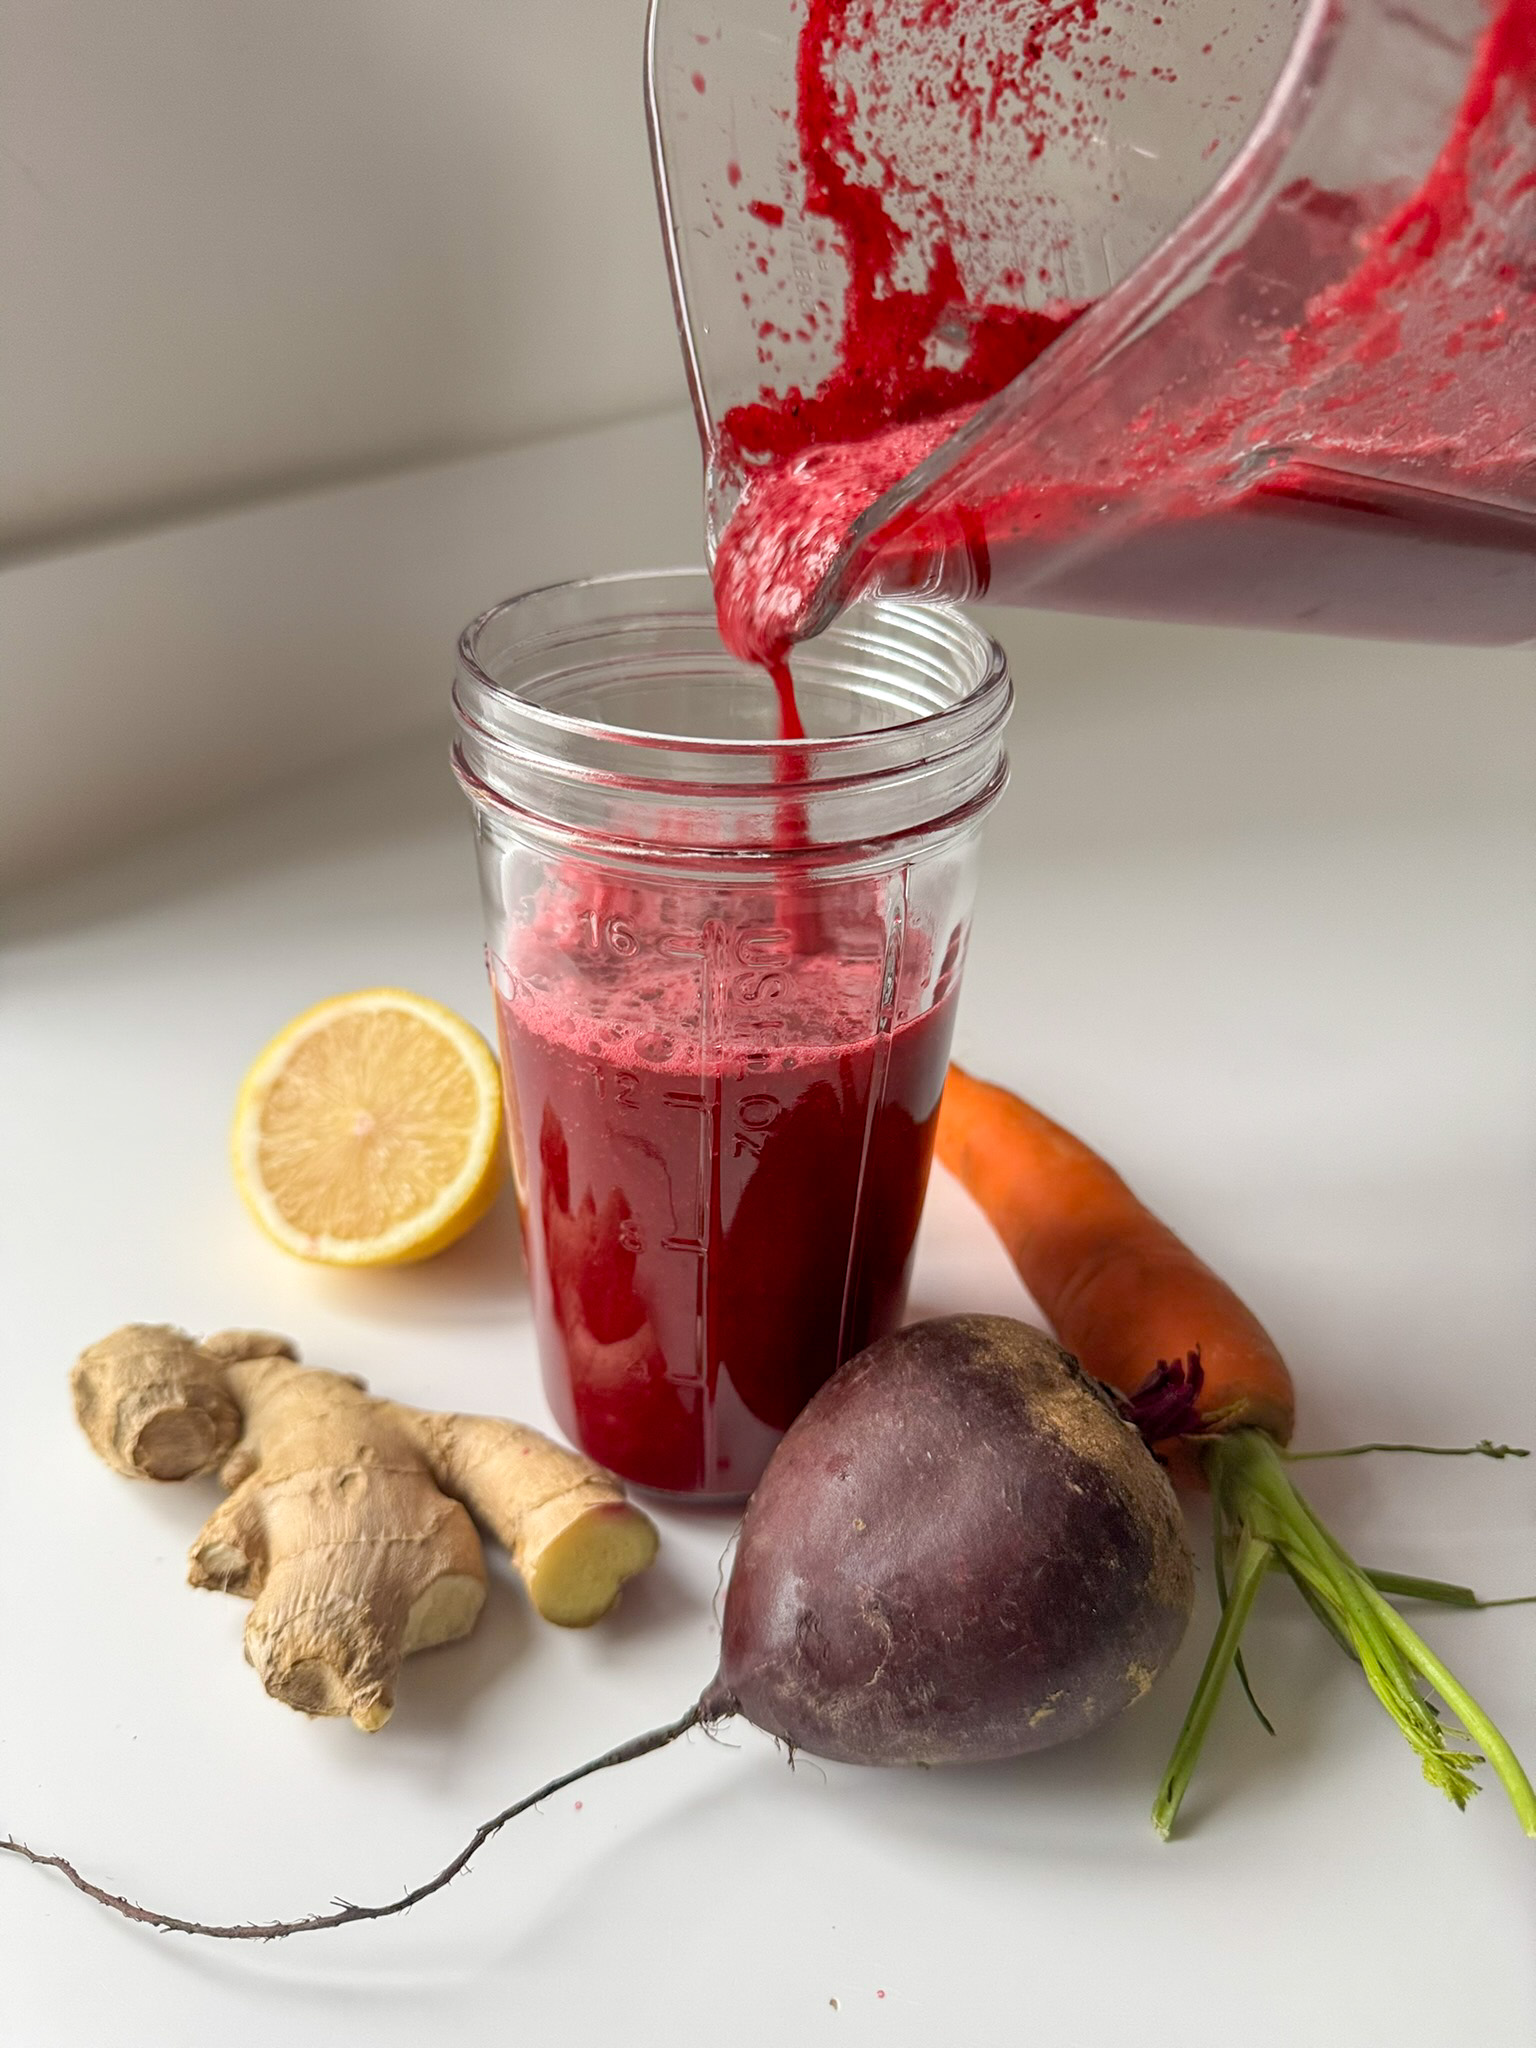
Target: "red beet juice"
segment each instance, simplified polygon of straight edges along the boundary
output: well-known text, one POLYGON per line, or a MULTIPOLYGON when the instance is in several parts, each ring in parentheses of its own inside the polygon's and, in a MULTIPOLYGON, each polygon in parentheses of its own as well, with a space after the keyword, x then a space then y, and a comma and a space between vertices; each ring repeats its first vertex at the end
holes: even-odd
POLYGON ((952 1030, 952 996, 942 987, 926 1011, 872 1032, 886 970, 880 954, 820 911, 804 922, 826 941, 823 951, 795 954, 780 892, 774 907, 781 922, 635 935, 635 920, 617 923, 621 942, 602 959, 580 947, 581 915, 553 938, 544 917, 525 930, 514 968, 497 974, 500 1032, 529 1275, 548 1398, 563 1429, 591 1455, 630 1482, 669 1493, 735 1501, 751 1491, 782 1432, 839 1361, 897 1325, 903 1309, 952 1030))

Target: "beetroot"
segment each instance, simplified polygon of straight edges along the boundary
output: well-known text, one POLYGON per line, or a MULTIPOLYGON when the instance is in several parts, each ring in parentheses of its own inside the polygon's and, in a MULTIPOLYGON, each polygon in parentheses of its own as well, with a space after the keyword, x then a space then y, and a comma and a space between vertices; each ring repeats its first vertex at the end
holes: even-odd
POLYGON ((957 1316, 914 1326, 884 1339, 844 1366, 802 1412, 776 1453, 747 1511, 725 1605, 720 1675, 702 1702, 707 1719, 738 1712, 768 1732, 821 1757, 856 1763, 945 1763, 1011 1756, 1083 1735, 1145 1694, 1179 1643, 1192 1608, 1192 1567, 1174 1490, 1136 1432, 1057 1344, 1027 1325, 995 1316, 957 1316))
POLYGON ((265 1940, 399 1914, 446 1886, 507 1822, 568 1784, 662 1748, 689 1730, 740 1714, 779 1739, 827 1758, 859 1763, 943 1763, 1011 1756, 1087 1733, 1146 1693, 1180 1641, 1192 1604, 1192 1566, 1174 1493, 1165 1473, 1109 1397, 1045 1334, 1010 1319, 976 1315, 933 1320, 886 1337, 840 1368, 789 1428, 748 1508, 726 1598, 720 1672, 694 1707, 527 1794, 484 1823, 442 1870, 397 1898, 282 1922, 213 1924, 148 1910, 87 1880, 67 1859, 1 1839, 0 1848, 60 1871, 79 1889, 123 1916, 164 1929, 230 1940, 265 1940))

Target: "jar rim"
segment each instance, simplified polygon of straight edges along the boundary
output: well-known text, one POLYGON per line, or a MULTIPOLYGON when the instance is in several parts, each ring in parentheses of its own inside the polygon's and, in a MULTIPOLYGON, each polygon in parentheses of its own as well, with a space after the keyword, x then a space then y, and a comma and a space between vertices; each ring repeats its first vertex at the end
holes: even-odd
MULTIPOLYGON (((540 704, 493 675, 480 657, 480 640, 494 622, 510 619, 543 599, 648 586, 679 588, 693 584, 708 601, 713 587, 707 569, 676 564, 668 568, 621 571, 536 585, 488 608, 464 626, 457 643, 459 666, 499 704, 516 704, 519 723, 571 738, 579 737, 677 753, 780 756, 855 750, 871 741, 918 727, 931 734, 974 715, 978 705, 999 698, 1003 717, 1011 691, 1007 665, 996 642, 948 601, 867 600, 850 609, 866 616, 899 618, 906 623, 942 620, 976 657, 979 673, 976 686, 951 702, 919 716, 852 732, 796 739, 777 736, 739 738, 663 733, 571 715, 540 704)), ((519 645, 526 656, 578 639, 587 627, 575 623, 531 635, 519 645)), ((668 614, 676 618, 713 616, 713 603, 668 614)), ((455 690, 455 708, 461 720, 470 715, 455 690)))
POLYGON ((794 681, 809 723, 831 729, 787 740, 758 730, 770 695, 764 673, 728 654, 719 636, 707 571, 673 569, 622 573, 540 586, 480 613, 460 634, 453 696, 456 774, 479 812, 500 811, 515 830, 674 856, 689 847, 750 863, 766 850, 786 853, 787 804, 805 844, 829 849, 927 836, 971 817, 972 799, 1003 786, 1002 731, 1013 699, 1003 650, 953 605, 879 598, 857 603, 796 652, 794 681))

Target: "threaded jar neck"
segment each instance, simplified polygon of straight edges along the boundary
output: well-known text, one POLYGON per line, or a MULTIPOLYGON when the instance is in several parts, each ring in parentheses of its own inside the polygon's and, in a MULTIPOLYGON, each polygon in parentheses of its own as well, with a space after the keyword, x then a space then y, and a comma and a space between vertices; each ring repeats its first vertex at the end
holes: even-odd
POLYGON ((885 600, 857 605, 795 653, 792 666, 806 739, 778 738, 777 699, 766 674, 729 656, 717 635, 709 578, 700 570, 608 577, 548 587, 496 606, 471 624, 460 639, 454 690, 456 772, 482 813, 503 813, 521 834, 601 846, 632 857, 737 862, 897 857, 895 846, 958 826, 990 805, 1007 777, 1001 737, 1012 696, 1005 659, 997 645, 952 607, 885 600), (796 809, 793 845, 783 829, 788 803, 796 809))

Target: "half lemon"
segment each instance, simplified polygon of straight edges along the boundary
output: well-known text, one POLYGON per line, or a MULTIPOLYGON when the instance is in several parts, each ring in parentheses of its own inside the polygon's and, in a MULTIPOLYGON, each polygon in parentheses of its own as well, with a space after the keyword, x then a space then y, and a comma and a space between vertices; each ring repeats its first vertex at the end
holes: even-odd
POLYGON ((241 1085, 232 1134, 234 1172, 241 1194, 256 1220, 278 1245, 304 1259, 337 1265, 389 1265, 428 1258, 457 1239, 488 1210, 503 1177, 502 1108, 497 1063, 481 1035, 448 1008, 406 991, 385 988, 340 995, 314 1006, 287 1025, 260 1054, 241 1085))

